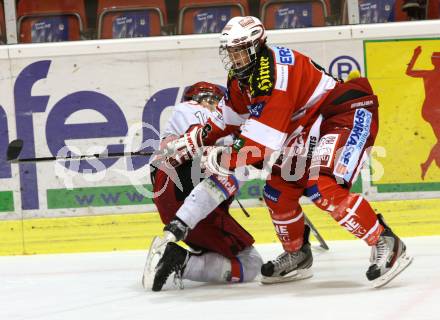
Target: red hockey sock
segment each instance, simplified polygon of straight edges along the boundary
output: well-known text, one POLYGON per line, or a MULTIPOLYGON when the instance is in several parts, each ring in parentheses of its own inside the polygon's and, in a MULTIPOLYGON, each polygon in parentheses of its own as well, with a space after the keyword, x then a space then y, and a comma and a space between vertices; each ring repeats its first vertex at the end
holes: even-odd
POLYGON ((271 215, 272 221, 275 227, 276 232, 279 239, 285 251, 290 252, 298 251, 302 247, 303 243, 304 223, 304 214, 299 206, 299 209, 283 213, 276 213, 271 209, 269 210, 271 215))
POLYGON ((366 241, 368 245, 375 245, 383 229, 378 220, 375 212, 367 201, 360 195, 350 193, 344 186, 338 184, 334 178, 327 176, 321 176, 316 180, 311 182, 307 189, 307 194, 318 207, 329 212, 338 223, 351 233, 358 238, 366 241))
POLYGON ((374 211, 366 200, 362 196, 355 194, 349 194, 336 208, 331 214, 339 224, 355 236, 367 242, 367 244, 371 246, 376 244, 380 235, 384 229, 382 225, 379 222, 374 211))

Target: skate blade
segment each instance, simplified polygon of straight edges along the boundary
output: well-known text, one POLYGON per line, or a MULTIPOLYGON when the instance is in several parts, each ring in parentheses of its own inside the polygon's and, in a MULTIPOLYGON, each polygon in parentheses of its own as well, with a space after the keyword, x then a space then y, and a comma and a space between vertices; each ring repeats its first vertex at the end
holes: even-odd
POLYGON ((387 284, 403 271, 412 263, 413 259, 413 257, 409 256, 405 253, 401 256, 400 256, 396 262, 390 270, 386 273, 380 277, 376 279, 371 281, 373 287, 375 288, 379 288, 384 286, 387 284))
POLYGON ((159 236, 155 236, 152 241, 148 253, 147 258, 144 269, 142 280, 142 285, 145 290, 151 290, 153 285, 156 267, 159 261, 163 255, 166 245, 167 241, 159 236))
POLYGON ((307 269, 301 269, 293 271, 283 276, 271 277, 262 276, 261 280, 260 278, 260 283, 265 285, 279 283, 297 281, 307 279, 312 277, 313 273, 311 269, 307 269))

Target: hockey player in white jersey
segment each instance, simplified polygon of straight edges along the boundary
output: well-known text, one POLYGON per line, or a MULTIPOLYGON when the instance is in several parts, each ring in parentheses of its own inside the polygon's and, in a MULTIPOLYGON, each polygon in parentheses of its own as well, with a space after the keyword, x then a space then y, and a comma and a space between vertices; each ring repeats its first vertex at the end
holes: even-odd
MULTIPOLYGON (((204 178, 196 174, 200 165, 197 159, 186 162, 185 154, 176 153, 166 161, 153 161, 160 164, 152 172, 153 191, 157 194, 153 200, 165 225, 163 237, 155 239, 152 245, 144 274, 143 285, 155 291, 160 291, 173 271, 178 278, 204 282, 241 282, 252 281, 259 273, 262 263, 262 258, 252 245, 255 239, 228 213, 229 206, 239 187, 239 181, 232 175, 225 177, 214 175, 204 178), (192 253, 175 243, 181 239, 193 249, 200 252, 199 254, 192 253), (162 255, 156 266, 150 265, 151 255, 155 251, 162 255)), ((219 114, 215 110, 223 95, 222 90, 214 84, 203 82, 198 82, 187 89, 182 103, 176 105, 173 114, 161 136, 161 150, 169 142, 180 137, 195 126, 203 126, 209 118, 219 114)))

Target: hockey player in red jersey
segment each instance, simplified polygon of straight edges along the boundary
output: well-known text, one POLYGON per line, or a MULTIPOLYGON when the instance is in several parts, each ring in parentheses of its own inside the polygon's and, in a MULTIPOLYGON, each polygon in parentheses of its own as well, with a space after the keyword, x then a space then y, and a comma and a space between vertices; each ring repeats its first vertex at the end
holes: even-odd
POLYGON ((190 159, 201 146, 210 145, 220 137, 240 127, 241 131, 232 148, 218 147, 210 151, 206 164, 210 171, 222 175, 227 175, 240 166, 256 163, 277 153, 279 157, 272 167, 272 172, 264 188, 264 197, 277 233, 284 249, 281 255, 262 266, 263 283, 270 283, 303 279, 310 277, 313 260, 308 239, 308 231, 304 225, 304 215, 299 203, 300 196, 306 195, 320 208, 328 212, 342 227, 371 246, 371 263, 366 274, 375 287, 382 286, 390 281, 410 264, 412 258, 406 255, 406 247, 385 223, 381 215, 376 215, 367 200, 360 195, 350 193, 350 188, 375 141, 378 129, 378 101, 366 77, 344 82, 333 78, 307 56, 287 48, 267 45, 265 28, 256 17, 234 17, 226 25, 220 37, 220 56, 229 73, 227 86, 228 90, 222 110, 222 117, 213 118, 203 129, 192 130, 169 147, 186 153, 190 159))
MULTIPOLYGON (((180 278, 204 282, 245 282, 253 280, 259 273, 263 260, 252 245, 255 239, 229 214, 229 206, 240 184, 233 175, 227 177, 212 175, 207 178, 201 177, 197 161, 184 162, 183 154, 176 153, 167 161, 152 161, 158 164, 158 169, 153 169, 152 178, 155 196, 153 200, 165 225, 165 241, 158 244, 165 246, 163 254, 154 271, 154 276, 149 283, 144 276, 144 285, 155 291, 160 291, 168 278, 174 272, 180 278), (176 244, 181 239, 199 254, 194 254, 176 244)), ((163 149, 166 144, 178 138, 191 128, 203 126, 212 114, 223 95, 223 91, 215 85, 207 82, 197 82, 185 91, 183 102, 176 105, 172 115, 161 135, 163 149)))

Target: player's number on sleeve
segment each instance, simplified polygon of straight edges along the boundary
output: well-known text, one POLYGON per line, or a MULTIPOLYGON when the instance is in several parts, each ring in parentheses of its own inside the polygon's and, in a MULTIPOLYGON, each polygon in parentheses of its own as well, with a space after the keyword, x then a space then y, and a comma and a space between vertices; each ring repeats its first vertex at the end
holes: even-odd
POLYGON ((195 116, 196 116, 198 120, 201 125, 205 125, 207 121, 206 116, 206 115, 199 111, 198 110, 195 114, 195 116))

